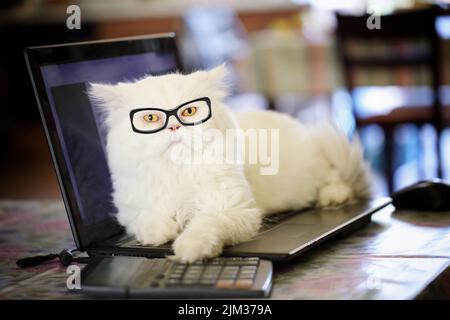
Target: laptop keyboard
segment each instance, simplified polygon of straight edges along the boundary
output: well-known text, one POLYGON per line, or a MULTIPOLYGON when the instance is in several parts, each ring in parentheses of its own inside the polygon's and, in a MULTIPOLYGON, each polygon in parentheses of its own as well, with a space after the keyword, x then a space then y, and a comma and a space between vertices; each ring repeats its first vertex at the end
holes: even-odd
MULTIPOLYGON (((271 215, 263 218, 262 225, 259 232, 265 232, 271 229, 276 226, 280 223, 300 213, 297 211, 286 211, 288 212, 283 212, 271 215)), ((140 244, 135 238, 131 237, 125 241, 121 244, 122 246, 139 247, 151 247, 151 246, 140 244)), ((158 248, 167 249, 171 249, 172 245, 172 242, 169 242, 162 245, 159 245, 158 248)))
POLYGON ((264 217, 262 225, 260 229, 260 232, 264 232, 269 230, 277 225, 282 222, 290 218, 299 214, 301 212, 297 211, 285 211, 287 212, 283 212, 264 217))
POLYGON ((120 245, 130 247, 155 247, 163 249, 171 249, 172 245, 172 242, 170 242, 157 246, 151 246, 142 244, 135 239, 134 238, 120 245))

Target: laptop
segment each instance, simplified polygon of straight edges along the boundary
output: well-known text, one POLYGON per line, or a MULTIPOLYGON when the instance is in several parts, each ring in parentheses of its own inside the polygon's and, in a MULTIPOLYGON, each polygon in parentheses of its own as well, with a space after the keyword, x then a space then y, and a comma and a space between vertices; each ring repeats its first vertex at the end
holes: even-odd
MULTIPOLYGON (((32 81, 45 131, 75 243, 78 249, 92 255, 120 255, 161 257, 172 254, 170 244, 159 246, 142 246, 119 225, 115 218, 117 211, 112 200, 112 185, 105 153, 105 142, 106 130, 102 126, 102 116, 92 108, 86 92, 88 82, 101 82, 114 83, 139 78, 149 74, 156 75, 182 70, 174 33, 157 35, 26 48, 25 53, 27 65, 32 81)), ((390 204, 390 197, 351 204, 338 209, 315 209, 285 212, 266 218, 260 233, 248 242, 225 248, 223 255, 228 256, 249 256, 280 260, 290 259, 332 237, 358 228, 369 221, 373 213, 390 204)))

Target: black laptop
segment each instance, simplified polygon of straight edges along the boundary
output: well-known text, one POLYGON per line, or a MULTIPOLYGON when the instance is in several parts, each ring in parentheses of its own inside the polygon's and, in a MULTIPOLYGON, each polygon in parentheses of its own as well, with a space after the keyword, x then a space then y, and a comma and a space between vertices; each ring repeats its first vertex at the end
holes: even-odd
MULTIPOLYGON (((105 130, 102 126, 102 116, 93 109, 86 93, 87 83, 92 82, 114 83, 139 78, 149 74, 156 75, 182 70, 174 34, 158 35, 27 48, 25 54, 49 145, 75 242, 79 249, 93 255, 124 255, 161 257, 172 253, 170 244, 158 247, 141 245, 116 222, 115 215, 117 211, 111 198, 112 186, 105 153, 105 130)), ((370 221, 371 214, 391 203, 389 197, 352 204, 338 209, 315 209, 292 212, 285 212, 266 218, 260 233, 253 240, 224 249, 224 256, 254 256, 276 260, 289 259, 313 247, 329 238, 355 229, 370 221)))

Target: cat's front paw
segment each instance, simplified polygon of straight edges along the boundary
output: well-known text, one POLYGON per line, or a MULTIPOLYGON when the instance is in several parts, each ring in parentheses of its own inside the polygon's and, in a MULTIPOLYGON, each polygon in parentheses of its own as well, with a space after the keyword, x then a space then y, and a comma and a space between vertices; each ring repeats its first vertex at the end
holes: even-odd
POLYGON ((217 256, 222 252, 223 246, 222 242, 213 235, 209 234, 182 233, 176 240, 173 245, 173 249, 175 254, 175 259, 181 262, 186 263, 190 263, 194 261, 217 256))
POLYGON ((178 223, 173 219, 169 217, 162 218, 149 218, 143 221, 137 226, 136 237, 139 242, 144 245, 154 245, 156 246, 161 245, 175 239, 180 231, 180 227, 178 223))
POLYGON ((337 206, 343 204, 351 199, 351 195, 352 196, 350 187, 344 184, 331 184, 322 188, 319 192, 318 203, 320 206, 327 207, 337 206))

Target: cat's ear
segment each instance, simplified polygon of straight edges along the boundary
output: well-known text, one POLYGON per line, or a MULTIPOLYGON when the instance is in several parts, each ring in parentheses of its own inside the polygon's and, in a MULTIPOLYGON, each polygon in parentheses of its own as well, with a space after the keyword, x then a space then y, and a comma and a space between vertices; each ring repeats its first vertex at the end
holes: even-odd
POLYGON ((204 89, 209 95, 214 95, 218 98, 222 98, 228 95, 229 91, 230 84, 228 77, 228 71, 224 63, 220 65, 208 70, 202 70, 195 73, 197 81, 204 89))
POLYGON ((225 63, 222 64, 211 69, 207 71, 207 75, 210 80, 215 83, 219 83, 225 81, 228 75, 228 74, 225 63))
POLYGON ((120 96, 118 90, 118 85, 105 84, 101 83, 89 83, 88 86, 87 93, 94 107, 95 108, 99 109, 98 111, 109 113, 115 107, 120 105, 120 96))
POLYGON ((113 100, 117 99, 117 90, 115 85, 106 84, 100 83, 89 83, 88 86, 87 92, 91 100, 98 103, 103 104, 113 100))
POLYGON ((212 87, 210 88, 218 94, 221 98, 229 94, 230 86, 230 81, 228 71, 225 63, 222 64, 204 72, 202 81, 212 87))

